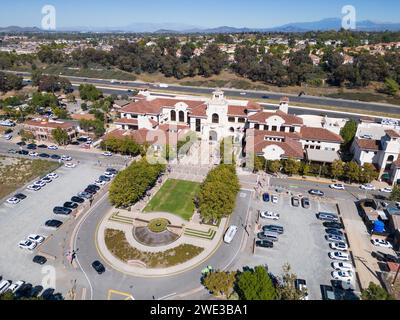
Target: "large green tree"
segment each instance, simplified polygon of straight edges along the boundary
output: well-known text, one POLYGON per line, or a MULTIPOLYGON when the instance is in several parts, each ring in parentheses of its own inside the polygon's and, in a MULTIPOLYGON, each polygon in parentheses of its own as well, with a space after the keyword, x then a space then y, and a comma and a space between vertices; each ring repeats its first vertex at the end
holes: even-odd
POLYGON ((52 129, 51 135, 55 142, 59 145, 64 145, 68 143, 69 141, 69 136, 66 130, 61 128, 57 128, 53 130, 52 129))
POLYGON ((400 186, 398 185, 394 186, 394 187, 389 199, 392 201, 400 201, 400 186))
POLYGON ((252 270, 248 270, 238 274, 237 279, 237 290, 239 295, 242 300, 274 300, 278 299, 278 295, 276 290, 270 277, 265 267, 261 266, 257 266, 252 270))
POLYGON ((344 141, 342 145, 343 148, 347 150, 348 150, 352 143, 357 131, 357 126, 358 128, 357 122, 354 120, 349 120, 342 129, 341 128, 340 134, 344 141))
POLYGON ((79 90, 80 96, 82 100, 92 101, 96 101, 100 99, 102 95, 102 92, 95 87, 94 85, 88 84, 83 84, 79 86, 79 90))
POLYGON ((307 295, 307 291, 301 291, 296 288, 295 283, 297 276, 296 274, 292 273, 290 264, 285 264, 282 268, 283 272, 281 278, 282 280, 280 285, 277 289, 281 300, 301 300, 307 295))
POLYGON ((235 281, 236 281, 236 272, 211 272, 203 279, 203 283, 206 288, 213 294, 217 296, 222 295, 228 297, 232 293, 235 281))
POLYGON ((362 290, 361 297, 362 300, 374 300, 372 301, 381 300, 394 300, 394 298, 384 289, 380 286, 371 282, 368 288, 364 290, 362 290))

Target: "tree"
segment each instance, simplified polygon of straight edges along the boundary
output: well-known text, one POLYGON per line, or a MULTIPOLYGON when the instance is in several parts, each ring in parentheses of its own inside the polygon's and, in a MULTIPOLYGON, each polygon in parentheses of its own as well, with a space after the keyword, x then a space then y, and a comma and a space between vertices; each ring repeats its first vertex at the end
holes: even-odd
POLYGON ((397 185, 393 187, 393 190, 389 198, 390 201, 400 201, 400 186, 398 185, 397 185))
POLYGON ((13 90, 20 90, 22 87, 22 77, 17 76, 13 74, 9 73, 0 72, 0 92, 7 92, 13 90))
POLYGON ((371 281, 368 288, 364 290, 362 290, 361 297, 362 300, 375 300, 373 301, 380 300, 394 300, 394 297, 390 295, 387 291, 380 286, 372 282, 371 281))
POLYGON ((307 294, 307 292, 301 291, 296 288, 295 283, 296 279, 298 278, 297 275, 291 272, 291 267, 289 264, 285 264, 282 268, 283 270, 281 285, 277 288, 281 300, 302 300, 307 294))
POLYGON ((227 297, 231 295, 236 278, 236 272, 212 272, 207 274, 207 276, 203 279, 203 283, 206 288, 213 294, 217 296, 222 295, 227 297))
POLYGON ((33 133, 29 131, 27 131, 23 129, 21 129, 19 133, 20 136, 22 141, 26 142, 27 141, 34 141, 35 139, 35 137, 33 133))
POLYGON ((278 297, 278 295, 271 279, 265 267, 261 266, 257 266, 252 270, 248 270, 238 274, 237 279, 237 290, 239 295, 242 300, 276 300, 278 297))
POLYGON ((102 96, 102 92, 95 87, 94 85, 88 84, 83 84, 79 86, 79 88, 80 96, 82 100, 93 101, 97 101, 102 96))
POLYGON ((69 141, 69 136, 66 130, 61 128, 55 128, 57 129, 52 130, 51 135, 52 133, 52 137, 57 144, 60 145, 64 145, 68 143, 69 141))
POLYGON ((358 127, 357 123, 355 120, 352 120, 348 121, 342 129, 341 128, 340 134, 344 141, 342 145, 342 148, 346 150, 348 150, 350 148, 351 144, 353 141, 357 131, 357 127, 358 127))
POLYGON ((114 138, 109 138, 103 141, 102 140, 101 147, 102 149, 116 153, 119 153, 123 155, 138 156, 141 152, 141 146, 134 141, 134 140, 127 137, 126 137, 122 139, 114 138))
POLYGON ((261 171, 265 171, 267 164, 267 160, 262 156, 256 156, 254 160, 254 171, 256 172, 261 171))
POLYGON ((283 171, 287 174, 291 175, 295 175, 299 173, 301 166, 301 162, 296 160, 292 158, 290 158, 284 161, 283 162, 283 171))
POLYGON ((305 176, 309 175, 309 174, 311 170, 311 166, 307 163, 303 163, 302 165, 301 172, 302 170, 302 175, 305 176))
POLYGON ((361 169, 360 178, 360 182, 363 183, 369 183, 377 179, 379 175, 378 171, 376 170, 375 166, 369 163, 365 163, 362 167, 361 169))
POLYGON ((278 173, 280 171, 281 167, 281 162, 278 160, 274 160, 276 161, 268 161, 267 166, 269 172, 272 173, 278 173))
POLYGON ((343 161, 339 160, 336 160, 332 163, 331 168, 331 174, 334 179, 338 179, 342 177, 344 175, 345 171, 345 164, 343 161))
POLYGON ((386 78, 385 80, 384 87, 383 91, 389 95, 394 96, 399 92, 400 87, 396 80, 395 80, 391 78, 386 78))
POLYGON ((359 165, 356 162, 352 161, 345 165, 345 177, 351 182, 359 182, 361 173, 361 169, 359 165))

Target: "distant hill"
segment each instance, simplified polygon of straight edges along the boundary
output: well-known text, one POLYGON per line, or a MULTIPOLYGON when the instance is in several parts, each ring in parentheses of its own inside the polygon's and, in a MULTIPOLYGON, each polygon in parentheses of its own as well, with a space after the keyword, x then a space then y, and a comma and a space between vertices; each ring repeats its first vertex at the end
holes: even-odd
POLYGON ((25 27, 13 26, 9 26, 7 27, 0 27, 0 33, 37 33, 42 32, 44 31, 36 27, 25 27))

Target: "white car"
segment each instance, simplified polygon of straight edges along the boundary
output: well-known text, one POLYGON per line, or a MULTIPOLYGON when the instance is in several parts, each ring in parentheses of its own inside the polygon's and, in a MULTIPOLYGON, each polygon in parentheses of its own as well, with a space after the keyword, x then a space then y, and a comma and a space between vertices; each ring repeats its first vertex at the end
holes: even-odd
POLYGON ((335 280, 339 280, 349 282, 353 279, 353 273, 349 271, 333 271, 331 274, 333 279, 335 280))
POLYGON ((363 184, 365 185, 361 185, 360 187, 362 190, 373 191, 377 189, 371 184, 363 184))
POLYGON ((345 242, 345 238, 341 236, 330 234, 328 235, 326 235, 326 240, 332 242, 345 242))
POLYGON ((0 294, 2 294, 7 291, 11 284, 11 281, 5 280, 4 280, 0 282, 0 294))
POLYGON ((277 204, 278 202, 278 197, 274 195, 271 197, 271 201, 273 204, 277 204))
POLYGON ((260 216, 263 220, 264 219, 279 220, 280 219, 280 215, 277 213, 272 212, 268 211, 260 211, 260 216))
POLYGON ((29 152, 29 156, 33 157, 37 157, 40 155, 36 152, 29 152))
POLYGON ((19 243, 19 247, 22 249, 26 249, 31 251, 35 249, 37 245, 37 243, 29 240, 24 240, 19 243))
POLYGON ((373 245, 381 247, 389 248, 393 248, 392 244, 391 244, 387 241, 380 239, 372 239, 371 241, 373 245))
POLYGON ((29 190, 33 191, 37 191, 41 190, 41 187, 40 187, 36 185, 30 185, 26 188, 29 190))
POLYGON ((350 258, 348 253, 346 253, 339 251, 329 252, 329 257, 334 260, 345 261, 349 261, 350 258))
POLYGON ((244 92, 242 92, 241 91, 240 95, 244 96, 248 94, 244 92))
POLYGON ((102 185, 103 187, 106 183, 106 181, 98 180, 96 180, 94 184, 101 187, 102 185))
POLYGON ((45 177, 47 177, 53 180, 58 178, 59 177, 58 174, 54 173, 50 173, 45 177))
POLYGON ((385 193, 392 193, 393 191, 393 189, 389 187, 384 187, 386 188, 382 188, 378 191, 385 193))
POLYGON ((110 157, 113 155, 111 152, 105 152, 104 151, 103 156, 110 157))
POLYGON ((233 225, 231 226, 230 226, 225 234, 224 238, 224 242, 228 244, 230 244, 233 240, 238 230, 238 227, 233 225))
POLYGON ((27 240, 34 242, 38 244, 43 243, 43 242, 45 239, 44 237, 36 234, 32 234, 27 237, 27 240))
POLYGON ((112 178, 116 175, 112 173, 107 171, 107 173, 106 171, 103 175, 107 177, 112 178))
POLYGON ((343 251, 347 251, 348 249, 348 245, 346 243, 342 242, 332 242, 334 243, 330 243, 330 245, 331 249, 336 250, 343 251))
POLYGON ((344 262, 333 262, 332 265, 333 269, 337 271, 348 271, 353 272, 354 269, 353 268, 352 264, 344 262))
POLYGON ((65 166, 67 168, 75 168, 77 165, 73 163, 66 163, 65 166))
POLYGON ((19 289, 26 283, 23 281, 18 281, 14 283, 8 287, 7 291, 12 291, 10 292, 15 293, 19 289))
POLYGON ((340 190, 345 190, 345 186, 342 184, 331 184, 330 187, 331 189, 340 190))
POLYGON ((58 147, 54 145, 51 145, 47 147, 49 148, 47 149, 52 150, 58 150, 58 147))
POLYGON ((13 197, 6 200, 8 201, 5 201, 9 204, 15 205, 19 203, 20 203, 20 199, 13 197))
POLYGON ((34 185, 39 187, 42 188, 45 186, 46 186, 46 182, 45 182, 41 180, 34 182, 34 185))
POLYGON ((62 162, 63 161, 72 161, 72 157, 64 155, 61 157, 62 162))

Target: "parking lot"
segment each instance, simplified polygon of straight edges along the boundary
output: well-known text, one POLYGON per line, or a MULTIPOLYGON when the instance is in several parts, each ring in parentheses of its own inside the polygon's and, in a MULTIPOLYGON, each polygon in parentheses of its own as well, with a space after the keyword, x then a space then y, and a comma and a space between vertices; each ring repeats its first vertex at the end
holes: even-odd
POLYGON ((262 264, 267 264, 271 273, 279 277, 282 273, 282 267, 285 263, 289 263, 292 269, 299 279, 304 279, 307 283, 309 298, 311 300, 322 300, 321 285, 331 285, 331 273, 334 269, 330 266, 334 261, 330 259, 328 255, 332 250, 325 238, 326 233, 322 223, 315 215, 319 212, 327 212, 337 214, 336 203, 323 202, 319 199, 311 199, 311 206, 308 210, 301 207, 293 207, 289 196, 280 195, 278 204, 268 203, 257 201, 254 206, 255 209, 266 210, 277 213, 281 216, 278 221, 263 219, 259 220, 261 226, 270 224, 284 226, 284 234, 279 236, 279 241, 274 243, 274 248, 270 249, 255 247, 255 254, 252 259, 253 265, 262 264))
MULTIPOLYGON (((56 232, 62 232, 62 230, 57 231, 44 227, 44 223, 50 219, 65 220, 69 217, 54 215, 52 209, 56 206, 61 206, 73 196, 85 189, 87 185, 92 183, 104 172, 104 168, 97 167, 87 163, 81 163, 76 168, 70 169, 62 167, 55 171, 59 176, 59 178, 51 182, 39 191, 29 191, 25 188, 17 191, 25 194, 27 198, 17 205, 13 205, 2 203, 0 206, 0 231, 2 235, 2 245, 0 248, 0 275, 4 279, 15 281, 22 280, 29 282, 35 285, 39 285, 46 274, 42 273, 43 267, 32 262, 34 256, 37 249, 33 252, 19 248, 17 244, 31 234, 38 234, 46 237, 56 232)), ((49 262, 44 266, 49 266, 49 262)))

